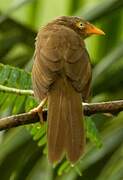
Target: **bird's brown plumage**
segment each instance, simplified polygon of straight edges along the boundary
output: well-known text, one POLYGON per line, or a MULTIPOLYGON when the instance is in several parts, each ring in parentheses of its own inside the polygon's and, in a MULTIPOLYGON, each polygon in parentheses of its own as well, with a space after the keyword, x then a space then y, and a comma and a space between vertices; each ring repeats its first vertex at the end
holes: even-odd
POLYGON ((84 126, 83 118, 82 101, 84 101, 88 98, 90 90, 91 74, 91 68, 90 63, 89 56, 85 47, 84 41, 79 32, 76 26, 74 26, 75 22, 80 19, 76 17, 61 17, 56 19, 40 30, 37 36, 36 42, 35 59, 32 72, 34 95, 41 101, 44 97, 48 96, 48 155, 50 162, 55 162, 60 160, 65 152, 67 157, 71 163, 75 163, 79 159, 82 154, 84 150, 85 143, 84 126))

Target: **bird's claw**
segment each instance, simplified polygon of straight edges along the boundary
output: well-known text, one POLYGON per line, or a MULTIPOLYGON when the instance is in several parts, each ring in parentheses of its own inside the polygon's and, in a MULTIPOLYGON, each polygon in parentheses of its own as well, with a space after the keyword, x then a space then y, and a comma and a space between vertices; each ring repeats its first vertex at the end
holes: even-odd
POLYGON ((45 104, 47 100, 47 98, 46 98, 42 100, 40 104, 36 107, 30 110, 30 113, 38 113, 38 114, 40 118, 40 122, 43 123, 44 123, 43 116, 43 107, 45 104))

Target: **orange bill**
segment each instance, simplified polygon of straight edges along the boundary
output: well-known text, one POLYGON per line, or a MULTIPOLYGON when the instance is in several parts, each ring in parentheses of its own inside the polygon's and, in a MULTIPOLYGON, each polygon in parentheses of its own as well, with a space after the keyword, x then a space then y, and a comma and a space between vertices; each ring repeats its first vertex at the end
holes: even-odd
POLYGON ((100 29, 89 23, 89 24, 86 25, 86 30, 87 34, 94 34, 101 35, 105 35, 105 33, 100 29))

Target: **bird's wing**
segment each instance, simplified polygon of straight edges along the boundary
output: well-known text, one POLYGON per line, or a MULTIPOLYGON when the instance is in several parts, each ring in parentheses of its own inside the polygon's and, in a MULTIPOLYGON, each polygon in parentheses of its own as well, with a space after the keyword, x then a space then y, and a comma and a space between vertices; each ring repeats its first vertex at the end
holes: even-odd
POLYGON ((81 51, 81 55, 78 60, 77 62, 73 63, 72 64, 69 60, 66 64, 66 73, 70 80, 73 86, 76 90, 77 91, 81 93, 82 94, 82 98, 84 102, 85 101, 87 100, 90 93, 90 85, 92 76, 90 60, 88 53, 85 48, 80 47, 82 48, 81 51))
POLYGON ((56 35, 55 35, 54 31, 42 30, 38 33, 36 40, 36 44, 34 60, 35 61, 33 65, 32 74, 33 88, 35 96, 40 100, 42 100, 46 95, 49 90, 51 84, 55 81, 56 77, 56 72, 58 72, 60 70, 61 66, 61 60, 59 48, 59 42, 60 40, 58 36, 56 35))
POLYGON ((66 76, 68 77, 76 91, 80 92, 84 101, 87 100, 90 93, 90 86, 92 74, 91 69, 90 59, 87 51, 85 47, 84 42, 77 34, 73 34, 71 31, 71 36, 68 36, 67 41, 69 44, 68 48, 66 48, 65 61, 65 68, 66 76))

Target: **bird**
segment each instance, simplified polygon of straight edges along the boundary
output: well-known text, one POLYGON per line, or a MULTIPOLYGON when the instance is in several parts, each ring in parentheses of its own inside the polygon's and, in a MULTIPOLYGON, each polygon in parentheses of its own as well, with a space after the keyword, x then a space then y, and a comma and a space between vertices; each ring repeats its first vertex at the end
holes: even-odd
POLYGON ((43 121, 42 116, 42 109, 46 102, 48 103, 48 112, 47 119, 48 123, 47 132, 47 136, 48 156, 49 162, 53 164, 61 162, 61 161, 65 155, 67 159, 73 166, 77 162, 78 162, 84 153, 86 141, 83 109, 82 102, 87 102, 88 98, 90 94, 92 74, 91 63, 89 55, 86 48, 84 40, 88 37, 94 34, 101 35, 105 34, 102 30, 96 27, 92 24, 85 20, 81 17, 71 16, 60 16, 50 22, 41 28, 38 33, 36 39, 35 47, 34 60, 32 71, 32 82, 34 93, 35 98, 39 101, 39 106, 31 110, 38 112, 41 122, 43 121))

